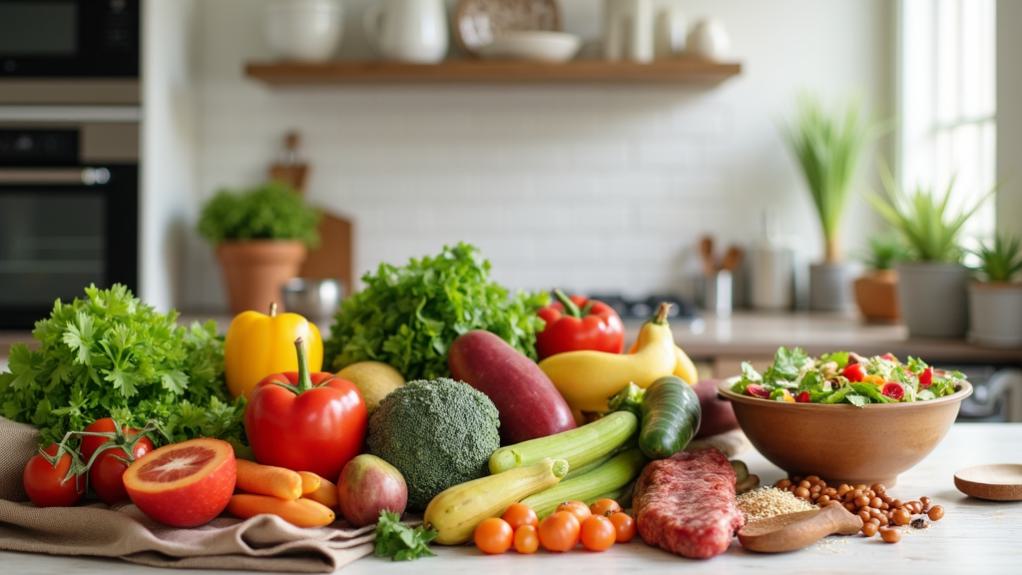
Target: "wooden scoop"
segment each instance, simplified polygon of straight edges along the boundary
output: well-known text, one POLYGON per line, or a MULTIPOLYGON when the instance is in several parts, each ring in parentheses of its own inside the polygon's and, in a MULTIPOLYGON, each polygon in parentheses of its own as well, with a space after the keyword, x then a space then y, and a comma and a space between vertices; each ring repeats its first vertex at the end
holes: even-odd
POLYGON ((831 534, 853 535, 861 530, 863 523, 859 516, 851 513, 839 503, 833 502, 822 509, 792 513, 754 521, 738 531, 738 539, 745 548, 755 552, 768 553, 786 552, 801 549, 831 534))

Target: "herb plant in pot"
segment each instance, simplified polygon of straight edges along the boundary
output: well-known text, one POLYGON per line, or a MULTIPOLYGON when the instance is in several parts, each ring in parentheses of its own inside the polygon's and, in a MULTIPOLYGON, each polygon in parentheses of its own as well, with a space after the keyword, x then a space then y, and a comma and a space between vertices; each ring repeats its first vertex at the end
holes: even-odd
POLYGON ((989 194, 972 205, 956 210, 949 207, 954 187, 953 178, 942 195, 920 186, 910 193, 905 191, 895 184, 889 171, 882 170, 886 196, 873 195, 869 198, 877 212, 895 228, 908 248, 908 259, 896 265, 899 280, 898 295, 900 310, 911 337, 959 338, 964 336, 968 325, 967 292, 970 271, 962 264, 963 253, 959 241, 963 226, 978 209, 989 194))
POLYGON ((981 280, 969 285, 970 339, 978 344, 1000 347, 1022 346, 1022 278, 1022 242, 1018 239, 999 235, 989 244, 981 245, 974 253, 980 260, 979 273, 981 280))
POLYGON ((282 285, 296 275, 309 247, 318 243, 317 226, 320 214, 287 186, 279 183, 267 183, 254 188, 240 191, 220 190, 203 207, 198 226, 199 232, 216 247, 216 253, 222 268, 230 306, 233 313, 249 310, 263 310, 271 302, 279 299, 282 285))
POLYGON ((869 322, 889 323, 898 321, 900 317, 897 292, 898 282, 897 272, 893 269, 896 262, 904 258, 905 250, 898 238, 879 236, 870 239, 868 256, 865 261, 869 268, 867 272, 855 280, 853 285, 856 303, 864 319, 869 322))
POLYGON ((824 238, 825 250, 823 262, 810 265, 810 309, 818 311, 843 311, 851 306, 852 298, 851 281, 852 265, 843 261, 840 243, 840 228, 859 160, 866 145, 872 138, 872 130, 861 119, 858 106, 852 104, 840 114, 829 116, 815 99, 806 97, 801 103, 798 116, 786 133, 786 138, 799 164, 819 218, 824 238))

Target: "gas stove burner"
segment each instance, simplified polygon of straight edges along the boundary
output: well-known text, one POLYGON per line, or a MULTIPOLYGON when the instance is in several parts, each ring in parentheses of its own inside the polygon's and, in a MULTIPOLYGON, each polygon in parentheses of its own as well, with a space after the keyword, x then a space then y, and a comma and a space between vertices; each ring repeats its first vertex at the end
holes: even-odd
POLYGON ((695 307, 690 301, 673 294, 656 294, 646 297, 640 297, 634 298, 625 296, 621 294, 592 294, 590 297, 604 302, 614 308, 622 318, 627 320, 636 319, 644 320, 650 318, 655 312, 661 303, 666 302, 672 304, 668 317, 672 319, 693 319, 696 315, 695 307))

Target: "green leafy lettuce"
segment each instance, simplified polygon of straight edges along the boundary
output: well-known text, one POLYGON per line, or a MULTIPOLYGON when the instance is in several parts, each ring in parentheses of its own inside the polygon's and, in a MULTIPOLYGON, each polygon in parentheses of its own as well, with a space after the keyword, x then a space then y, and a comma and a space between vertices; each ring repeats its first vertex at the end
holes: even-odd
POLYGON ((503 287, 490 279, 490 263, 481 257, 476 247, 460 242, 454 247, 445 246, 437 256, 410 260, 403 268, 382 262, 376 272, 362 276, 366 288, 343 302, 336 316, 336 322, 325 344, 325 357, 334 370, 365 359, 389 363, 409 380, 437 378, 448 375, 447 350, 457 337, 471 330, 480 329, 492 332, 529 357, 535 358, 535 334, 543 328, 543 321, 535 314, 549 299, 545 293, 529 294, 518 292, 512 295, 503 287))
POLYGON ((10 349, 9 372, 0 373, 0 415, 39 427, 44 441, 58 440, 66 431, 81 430, 95 419, 109 416, 122 423, 140 428, 154 420, 174 440, 203 436, 221 437, 238 442, 242 437, 243 403, 229 399, 223 381, 223 345, 213 322, 185 327, 177 324, 177 312, 162 314, 138 300, 125 286, 119 284, 105 290, 92 286, 85 289, 86 297, 67 304, 57 300, 49 317, 36 323, 33 335, 39 345, 36 349, 17 344, 10 349))

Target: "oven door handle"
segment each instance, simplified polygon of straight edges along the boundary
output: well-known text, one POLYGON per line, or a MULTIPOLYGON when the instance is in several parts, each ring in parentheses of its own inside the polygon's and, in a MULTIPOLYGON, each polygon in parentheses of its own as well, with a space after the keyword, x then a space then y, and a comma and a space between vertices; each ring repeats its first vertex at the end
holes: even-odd
POLYGON ((83 168, 40 168, 34 169, 20 168, 12 169, 0 168, 0 185, 17 184, 69 184, 90 186, 95 185, 103 185, 109 182, 111 175, 107 168, 98 167, 87 167, 83 168))

